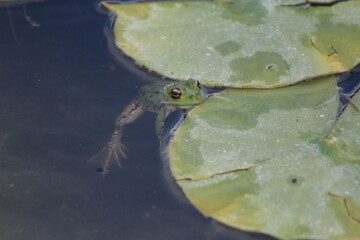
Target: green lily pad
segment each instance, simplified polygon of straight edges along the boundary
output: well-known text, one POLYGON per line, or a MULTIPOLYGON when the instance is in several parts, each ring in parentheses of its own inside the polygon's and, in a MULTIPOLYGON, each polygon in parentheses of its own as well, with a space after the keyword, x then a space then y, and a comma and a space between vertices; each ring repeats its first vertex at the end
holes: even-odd
POLYGON ((260 0, 234 0, 232 1, 195 1, 185 2, 179 1, 157 2, 125 3, 120 4, 103 2, 102 4, 118 16, 114 24, 115 41, 118 47, 125 53, 134 59, 137 63, 165 76, 179 80, 196 79, 207 85, 216 85, 238 87, 245 87, 268 88, 293 84, 299 81, 336 73, 350 69, 360 62, 360 19, 360 1, 350 1, 338 3, 329 7, 313 7, 306 9, 283 5, 300 2, 287 0, 270 1, 260 0))
MULTIPOLYGON (((360 121, 360 113, 348 108, 337 124, 336 117, 338 102, 335 78, 319 80, 278 89, 233 89, 224 91, 193 109, 175 134, 169 150, 171 171, 188 198, 203 215, 214 218, 227 225, 243 230, 259 232, 285 239, 354 239, 360 235, 360 189, 359 138, 358 130, 353 131, 360 121), (341 150, 344 142, 348 143, 351 160, 347 159, 349 151, 341 150), (342 141, 336 141, 334 136, 342 141)), ((360 104, 359 97, 356 102, 360 104)))

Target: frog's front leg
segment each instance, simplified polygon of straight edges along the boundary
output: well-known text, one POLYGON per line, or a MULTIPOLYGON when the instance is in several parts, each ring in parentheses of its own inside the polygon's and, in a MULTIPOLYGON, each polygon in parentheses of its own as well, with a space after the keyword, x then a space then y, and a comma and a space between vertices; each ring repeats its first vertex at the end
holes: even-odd
POLYGON ((158 112, 158 113, 155 124, 157 125, 155 127, 157 136, 160 143, 161 145, 162 141, 162 137, 165 124, 165 120, 168 115, 175 110, 169 109, 169 108, 165 106, 161 106, 158 112))
POLYGON ((124 151, 125 147, 121 142, 121 138, 123 130, 123 127, 137 119, 145 110, 144 106, 137 100, 133 100, 122 112, 118 117, 115 124, 115 129, 109 141, 105 147, 96 155, 90 160, 94 160, 98 159, 100 161, 103 172, 103 174, 106 174, 110 165, 114 162, 121 168, 119 157, 119 153, 122 157, 126 158, 124 151))

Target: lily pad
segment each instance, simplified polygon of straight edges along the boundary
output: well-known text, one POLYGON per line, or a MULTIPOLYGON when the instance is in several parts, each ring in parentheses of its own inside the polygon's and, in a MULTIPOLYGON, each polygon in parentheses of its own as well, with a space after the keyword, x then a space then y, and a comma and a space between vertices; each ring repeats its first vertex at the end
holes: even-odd
MULTIPOLYGON (((169 150, 172 173, 188 198, 203 215, 214 218, 227 225, 243 230, 259 232, 285 239, 351 239, 360 236, 360 183, 359 144, 360 138, 357 130, 351 133, 360 121, 360 113, 348 108, 337 124, 336 119, 338 100, 335 78, 329 78, 277 89, 233 89, 224 91, 193 109, 175 134, 169 150), (344 141, 352 151, 350 162, 348 153, 341 150, 344 141), (343 141, 335 141, 335 136, 343 141)), ((360 104, 359 96, 356 101, 360 104)))
POLYGON ((187 2, 179 1, 157 2, 125 3, 120 4, 103 2, 102 4, 118 16, 114 24, 115 41, 119 48, 139 64, 164 76, 180 80, 195 79, 212 86, 219 85, 223 86, 267 88, 290 85, 302 80, 337 73, 354 67, 360 60, 360 1, 348 1, 339 3, 326 7, 313 7, 306 9, 283 5, 300 2, 287 0, 268 1, 262 0, 234 0, 232 1, 191 1, 187 2))

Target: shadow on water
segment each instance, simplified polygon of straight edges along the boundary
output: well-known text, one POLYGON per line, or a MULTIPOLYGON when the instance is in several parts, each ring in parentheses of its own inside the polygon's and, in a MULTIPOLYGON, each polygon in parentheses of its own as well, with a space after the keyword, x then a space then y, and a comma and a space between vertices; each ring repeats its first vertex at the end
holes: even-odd
POLYGON ((178 200, 169 190, 164 180, 157 139, 154 128, 155 114, 147 113, 134 123, 126 127, 123 139, 129 150, 122 169, 114 168, 104 179, 95 171, 98 166, 87 162, 107 141, 113 129, 114 120, 124 106, 136 96, 137 88, 146 83, 145 74, 132 71, 117 62, 109 52, 103 29, 109 17, 96 11, 97 2, 85 0, 40 1, 26 4, 26 15, 22 4, 0 8, 0 168, 0 240, 9 240, 118 239, 270 239, 265 237, 234 231, 203 217, 191 205, 178 200), (28 18, 40 25, 35 28, 28 18))

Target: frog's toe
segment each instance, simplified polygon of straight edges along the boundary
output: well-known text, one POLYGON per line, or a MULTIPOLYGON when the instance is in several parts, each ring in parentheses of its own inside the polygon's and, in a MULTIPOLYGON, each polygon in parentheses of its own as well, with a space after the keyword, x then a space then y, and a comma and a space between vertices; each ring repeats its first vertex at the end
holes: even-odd
POLYGON ((113 155, 114 158, 116 163, 120 168, 121 166, 121 165, 118 154, 117 152, 114 152, 113 155))
POLYGON ((119 155, 124 158, 127 159, 125 152, 126 149, 127 151, 127 148, 119 141, 121 140, 116 140, 112 146, 113 150, 113 153, 117 160, 118 158, 119 160, 119 155))
POLYGON ((121 136, 122 132, 121 128, 119 128, 114 131, 112 136, 110 140, 104 148, 96 155, 92 158, 90 160, 94 161, 94 160, 99 162, 103 170, 102 174, 105 175, 109 170, 110 165, 115 164, 121 167, 120 158, 127 158, 125 154, 126 147, 121 143, 121 136))
POLYGON ((101 167, 97 169, 99 173, 100 172, 104 175, 108 173, 109 172, 109 168, 112 164, 116 164, 117 166, 121 167, 120 157, 121 158, 122 157, 126 158, 126 156, 123 150, 121 149, 117 149, 107 146, 106 146, 98 153, 93 157, 88 160, 90 161, 99 163, 101 167))

